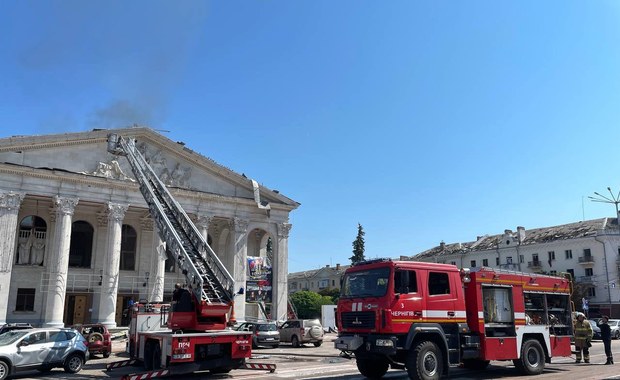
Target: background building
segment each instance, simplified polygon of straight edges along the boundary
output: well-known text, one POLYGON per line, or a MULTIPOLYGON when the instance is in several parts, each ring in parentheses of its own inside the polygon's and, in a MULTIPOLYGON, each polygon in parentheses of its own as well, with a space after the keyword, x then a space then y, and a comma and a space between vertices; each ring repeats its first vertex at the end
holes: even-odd
MULTIPOLYGON (((571 273, 575 281, 575 293, 580 292, 587 301, 591 315, 606 314, 616 318, 620 317, 620 284, 619 280, 620 262, 620 235, 617 218, 602 218, 563 225, 526 230, 522 227, 517 227, 517 231, 505 230, 503 234, 479 236, 475 241, 462 243, 447 244, 443 243, 412 257, 400 257, 404 259, 452 264, 461 267, 478 267, 482 266, 536 273, 559 275, 563 272, 571 273)), ((584 305, 576 304, 577 310, 581 310, 584 305)))
POLYGON ((290 273, 288 276, 288 287, 289 293, 294 293, 303 290, 318 292, 324 289, 340 289, 340 281, 346 269, 350 267, 349 265, 343 266, 337 263, 334 268, 329 265, 319 269, 300 272, 290 273))
MULTIPOLYGON (((184 282, 161 242, 126 159, 108 154, 106 147, 108 129, 88 132, 40 136, 17 136, 0 139, 0 290, 6 297, 0 308, 0 322, 29 322, 36 325, 57 326, 76 323, 99 322, 112 326, 121 322, 122 312, 131 298, 158 301, 169 299, 175 282, 184 282)), ((298 203, 218 164, 211 160, 147 128, 113 129, 118 134, 137 139, 138 146, 152 167, 195 223, 235 280, 237 287, 246 287, 248 257, 265 257, 270 243, 269 275, 271 282, 265 290, 270 292, 270 312, 275 316, 286 316, 289 220, 289 213, 298 207, 298 203)), ((237 318, 244 319, 246 299, 238 297, 235 303, 237 318)))

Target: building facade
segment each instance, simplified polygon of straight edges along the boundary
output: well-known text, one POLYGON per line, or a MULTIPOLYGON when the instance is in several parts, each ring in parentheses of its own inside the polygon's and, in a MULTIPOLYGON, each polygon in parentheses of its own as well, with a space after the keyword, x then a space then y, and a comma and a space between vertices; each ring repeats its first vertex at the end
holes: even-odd
POLYGON ((618 228, 618 218, 602 218, 563 225, 528 230, 519 226, 516 232, 505 230, 503 234, 479 236, 475 241, 470 242, 439 245, 412 257, 400 257, 404 259, 452 264, 461 267, 488 267, 535 273, 543 273, 552 275, 571 274, 575 284, 575 291, 582 295, 585 303, 575 304, 577 310, 581 310, 585 306, 591 315, 606 314, 620 319, 620 232, 618 228))
MULTIPOLYGON (((147 128, 132 128, 40 136, 17 136, 0 139, 0 292, 8 298, 0 306, 0 322, 28 322, 36 325, 57 326, 91 322, 100 322, 112 327, 122 322, 122 312, 130 300, 169 301, 174 283, 186 281, 184 276, 176 271, 174 261, 161 241, 126 158, 110 155, 105 147, 109 132, 136 139, 139 148, 157 174, 191 218, 235 280, 236 288, 245 287, 248 279, 248 257, 265 257, 269 251, 271 264, 270 283, 265 283, 264 290, 270 293, 270 311, 274 316, 286 316, 289 222, 289 213, 298 207, 298 203, 247 178, 147 128)), ((241 320, 246 314, 246 300, 239 296, 235 300, 235 313, 241 320)))
POLYGON ((301 290, 318 292, 325 289, 340 289, 341 285, 340 282, 344 273, 349 266, 341 266, 340 264, 336 264, 335 268, 328 265, 322 268, 308 271, 290 273, 288 276, 288 290, 290 294, 294 293, 301 290))

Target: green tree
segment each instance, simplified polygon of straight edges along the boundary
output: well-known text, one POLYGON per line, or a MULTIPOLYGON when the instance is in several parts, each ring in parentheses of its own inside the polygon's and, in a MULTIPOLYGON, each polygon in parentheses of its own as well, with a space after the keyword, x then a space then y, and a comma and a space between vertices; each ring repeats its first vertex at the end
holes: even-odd
POLYGON ((353 255, 350 259, 352 264, 356 264, 365 260, 364 251, 365 253, 364 240, 364 234, 363 227, 358 222, 358 233, 356 239, 352 242, 353 250, 353 255))
POLYGON ((315 292, 309 291, 299 291, 291 295, 290 298, 298 313, 298 317, 303 319, 312 318, 320 318, 321 314, 321 305, 328 305, 332 304, 332 299, 327 296, 323 296, 315 292))
POLYGON ((326 288, 319 291, 318 294, 332 298, 331 299, 333 304, 337 304, 340 294, 340 290, 336 288, 326 288))

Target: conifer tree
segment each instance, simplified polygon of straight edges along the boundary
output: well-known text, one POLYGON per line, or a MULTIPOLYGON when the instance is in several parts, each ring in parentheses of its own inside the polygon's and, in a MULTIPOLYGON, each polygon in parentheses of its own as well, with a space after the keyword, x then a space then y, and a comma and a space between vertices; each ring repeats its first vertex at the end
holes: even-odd
POLYGON ((363 227, 358 222, 358 231, 356 239, 352 242, 353 250, 353 255, 350 259, 352 264, 356 264, 365 260, 364 251, 365 251, 364 242, 364 234, 363 227))

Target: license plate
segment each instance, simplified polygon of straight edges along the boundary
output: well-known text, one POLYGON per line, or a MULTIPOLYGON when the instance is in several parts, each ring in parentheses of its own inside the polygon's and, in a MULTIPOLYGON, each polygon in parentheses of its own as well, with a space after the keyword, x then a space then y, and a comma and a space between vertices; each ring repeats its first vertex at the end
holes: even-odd
POLYGON ((344 350, 348 349, 348 344, 340 343, 336 343, 335 345, 337 349, 346 349, 344 350))
POLYGON ((190 359, 191 359, 192 355, 190 354, 175 354, 177 355, 173 355, 172 358, 177 360, 190 359))

